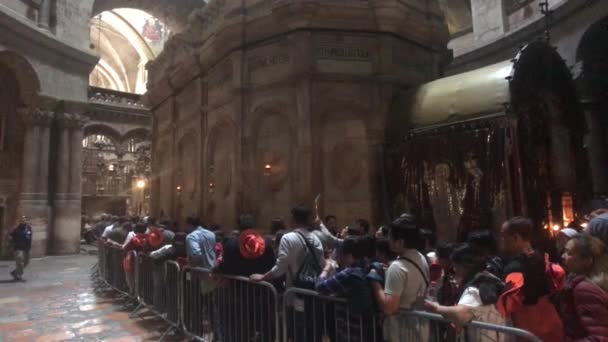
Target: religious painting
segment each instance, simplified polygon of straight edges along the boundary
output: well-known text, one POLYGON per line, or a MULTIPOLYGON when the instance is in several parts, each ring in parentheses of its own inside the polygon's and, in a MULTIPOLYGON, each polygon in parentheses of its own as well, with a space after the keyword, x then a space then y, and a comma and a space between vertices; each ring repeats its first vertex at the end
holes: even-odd
POLYGON ((147 18, 141 31, 142 36, 150 43, 157 43, 161 42, 166 30, 163 24, 162 25, 158 19, 152 17, 147 18))
POLYGON ((160 19, 140 10, 128 8, 113 9, 113 11, 126 20, 131 26, 135 28, 142 38, 154 52, 156 54, 160 53, 165 43, 170 37, 171 33, 163 21, 160 19))
POLYGON ((504 131, 499 127, 478 130, 446 133, 434 135, 416 137, 404 143, 399 147, 389 152, 388 179, 389 197, 393 211, 391 217, 396 217, 405 212, 415 215, 427 229, 435 231, 440 241, 453 241, 462 240, 472 231, 482 229, 492 229, 497 227, 496 222, 503 220, 505 215, 504 152, 504 131))

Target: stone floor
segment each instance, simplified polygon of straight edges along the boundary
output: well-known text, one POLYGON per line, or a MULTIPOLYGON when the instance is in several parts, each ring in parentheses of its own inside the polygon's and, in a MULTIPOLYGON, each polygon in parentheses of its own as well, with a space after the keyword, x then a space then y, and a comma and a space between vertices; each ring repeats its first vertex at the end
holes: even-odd
MULTIPOLYGON (((26 282, 13 282, 9 273, 13 268, 13 264, 5 261, 0 262, 0 342, 25 341, 45 342, 58 341, 156 341, 167 327, 163 321, 145 312, 135 319, 128 318, 131 308, 123 301, 118 300, 116 293, 94 290, 91 279, 91 268, 96 264, 96 257, 88 255, 77 255, 62 257, 50 257, 33 260, 25 273, 26 282)), ((182 340, 178 336, 167 339, 169 341, 182 340)))

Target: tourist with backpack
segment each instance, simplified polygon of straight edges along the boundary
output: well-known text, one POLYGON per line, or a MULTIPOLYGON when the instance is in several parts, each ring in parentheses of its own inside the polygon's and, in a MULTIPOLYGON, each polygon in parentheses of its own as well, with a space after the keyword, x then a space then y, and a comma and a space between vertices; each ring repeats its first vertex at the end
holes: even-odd
POLYGON ((335 304, 334 311, 337 331, 335 341, 369 342, 381 341, 380 329, 375 329, 375 305, 371 285, 367 277, 370 267, 366 259, 368 246, 364 237, 349 237, 339 246, 339 251, 342 269, 336 274, 332 276, 324 270, 316 284, 316 289, 320 294, 336 296, 346 298, 347 304, 335 304))
POLYGON ((376 300, 386 317, 384 323, 384 339, 389 342, 414 341, 429 341, 429 327, 427 322, 411 317, 398 316, 399 311, 413 309, 419 304, 421 308, 429 283, 429 268, 425 256, 416 250, 422 240, 420 231, 411 215, 403 215, 389 225, 389 239, 391 248, 398 256, 397 260, 393 261, 387 270, 384 289, 376 282, 372 283, 374 293, 376 300))
POLYGON ((504 223, 501 229, 500 248, 503 255, 509 261, 505 263, 503 278, 507 285, 507 289, 498 300, 496 307, 501 314, 511 320, 514 327, 529 331, 544 341, 564 341, 563 326, 557 311, 550 300, 550 294, 555 291, 552 275, 547 273, 547 264, 544 256, 532 248, 532 241, 533 225, 530 219, 519 217, 514 217, 504 223), (544 317, 540 321, 538 317, 544 317))
POLYGON ((303 206, 296 206, 292 211, 292 217, 295 228, 291 232, 284 234, 280 241, 276 263, 270 271, 264 274, 254 274, 249 277, 253 282, 266 281, 286 276, 286 288, 295 287, 314 289, 315 282, 325 266, 325 262, 322 244, 320 240, 312 232, 312 214, 311 210, 303 206))
MULTIPOLYGON (((501 279, 486 270, 487 260, 483 254, 479 253, 479 249, 465 243, 455 247, 450 257, 454 270, 453 275, 460 289, 458 301, 452 305, 445 305, 431 301, 427 301, 425 306, 429 311, 441 314, 456 328, 447 331, 447 336, 452 337, 451 342, 456 339, 449 332, 460 332, 460 328, 474 320, 481 322, 503 326, 507 325, 506 319, 497 311, 495 304, 504 290, 505 284, 501 279)), ((462 337, 465 341, 488 342, 501 342, 508 341, 508 335, 477 328, 466 327, 462 337)), ((441 341, 446 341, 446 337, 442 337, 441 341)))
MULTIPOLYGON (((290 232, 284 234, 280 241, 276 263, 270 271, 264 274, 254 274, 249 277, 254 282, 275 280, 283 276, 286 277, 285 289, 293 287, 309 289, 313 290, 316 282, 321 272, 325 267, 325 262, 323 248, 321 242, 312 231, 313 223, 311 210, 303 206, 297 206, 291 210, 294 229, 290 232)), ((284 300, 291 302, 292 311, 288 313, 294 316, 293 325, 288 325, 288 333, 294 342, 319 341, 321 332, 319 317, 316 313, 312 297, 298 298, 291 297, 284 300)))

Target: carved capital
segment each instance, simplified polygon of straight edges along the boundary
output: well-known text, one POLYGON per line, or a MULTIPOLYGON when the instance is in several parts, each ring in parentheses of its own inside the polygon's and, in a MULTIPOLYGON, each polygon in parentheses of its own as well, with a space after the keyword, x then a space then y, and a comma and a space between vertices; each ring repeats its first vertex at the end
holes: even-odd
POLYGON ((19 115, 25 124, 29 126, 49 126, 52 122, 56 114, 51 111, 43 110, 36 108, 37 109, 23 108, 18 110, 19 111, 19 115))
POLYGON ((76 128, 82 129, 90 120, 88 117, 80 114, 72 114, 74 123, 76 128))
POLYGON ((82 129, 89 119, 86 117, 78 114, 64 113, 60 113, 56 115, 60 127, 65 128, 75 128, 82 129))

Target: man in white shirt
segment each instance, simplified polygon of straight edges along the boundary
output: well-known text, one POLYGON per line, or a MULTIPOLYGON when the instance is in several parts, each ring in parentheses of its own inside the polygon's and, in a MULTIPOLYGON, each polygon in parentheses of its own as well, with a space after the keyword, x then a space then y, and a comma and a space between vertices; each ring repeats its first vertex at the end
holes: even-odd
POLYGON ((117 221, 118 221, 118 217, 114 216, 113 215, 110 219, 110 224, 105 227, 101 235, 101 238, 105 240, 107 239, 110 233, 114 227, 117 221))
POLYGON ((117 228, 121 227, 124 223, 128 221, 128 219, 127 218, 123 216, 119 217, 113 216, 112 219, 112 224, 111 224, 105 228, 103 233, 101 237, 103 238, 101 239, 107 240, 110 235, 111 231, 115 228, 117 228))
MULTIPOLYGON (((297 275, 311 249, 320 267, 319 272, 325 267, 325 261, 322 243, 316 235, 311 231, 313 224, 311 210, 303 206, 297 206, 291 210, 293 222, 296 228, 282 236, 277 255, 277 259, 274 267, 264 275, 254 274, 249 277, 253 281, 267 281, 286 276, 286 290, 294 286, 294 279, 297 275), (306 241, 312 247, 308 248, 306 241)), ((297 296, 283 299, 291 304, 292 309, 286 314, 294 319, 289 321, 295 323, 287 326, 288 337, 294 342, 320 341, 322 321, 320 320, 322 316, 310 297, 300 298, 297 296)))
POLYGON ((263 275, 259 274, 254 274, 249 278, 253 281, 265 281, 279 278, 286 275, 286 288, 292 287, 293 281, 303 263, 308 252, 308 248, 304 239, 306 239, 313 248, 315 256, 322 270, 325 266, 325 262, 322 244, 318 237, 311 232, 312 222, 312 214, 309 208, 298 206, 292 209, 292 217, 296 228, 282 237, 280 243, 277 255, 277 260, 274 267, 270 271, 263 275))
POLYGON ((389 227, 389 239, 391 248, 399 257, 389 267, 386 272, 385 288, 383 290, 380 284, 376 282, 372 283, 375 297, 380 307, 387 316, 384 323, 384 337, 386 341, 394 342, 405 341, 428 341, 429 335, 428 324, 413 318, 407 318, 403 316, 398 316, 400 310, 407 310, 412 309, 425 298, 426 292, 429 282, 429 267, 424 256, 414 248, 419 245, 421 239, 420 230, 416 225, 412 216, 407 215, 395 220, 389 227))

